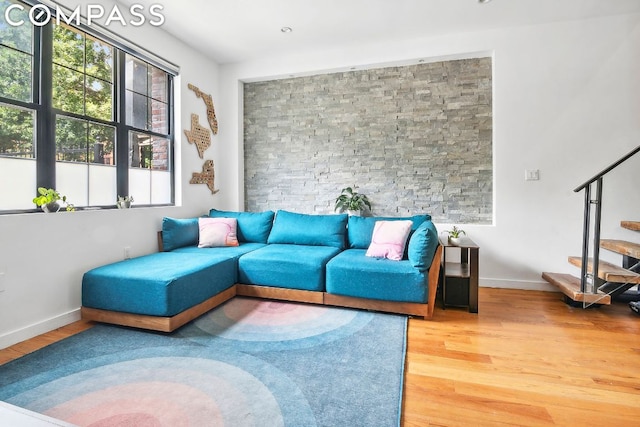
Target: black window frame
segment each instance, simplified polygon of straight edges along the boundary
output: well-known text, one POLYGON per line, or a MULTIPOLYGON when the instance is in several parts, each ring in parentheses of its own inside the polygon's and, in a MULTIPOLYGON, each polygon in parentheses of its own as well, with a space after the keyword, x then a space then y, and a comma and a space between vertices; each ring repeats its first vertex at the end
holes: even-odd
MULTIPOLYGON (((113 87, 113 110, 112 121, 106 121, 83 114, 74 114, 53 107, 53 29, 56 24, 55 10, 51 10, 52 14, 50 22, 41 26, 33 25, 32 97, 31 103, 0 96, 0 103, 35 111, 35 137, 34 146, 36 166, 36 187, 33 191, 36 197, 38 187, 56 188, 56 116, 63 116, 115 127, 115 140, 114 144, 117 194, 112 195, 116 201, 118 196, 129 195, 129 133, 136 132, 169 140, 167 170, 170 174, 171 190, 170 203, 135 204, 140 207, 148 206, 157 207, 175 205, 175 101, 174 80, 178 73, 176 68, 163 66, 162 61, 140 53, 134 44, 124 39, 116 39, 104 29, 104 33, 92 26, 61 23, 110 45, 114 48, 113 63, 114 72, 113 87), (128 125, 126 115, 126 58, 127 54, 166 73, 167 79, 167 133, 161 133, 128 125)), ((114 205, 92 205, 75 207, 78 210, 108 209, 117 207, 114 201, 114 205)), ((22 209, 0 210, 0 214, 41 212, 41 209, 22 209)), ((27 10, 38 2, 28 3, 18 1, 27 10)))

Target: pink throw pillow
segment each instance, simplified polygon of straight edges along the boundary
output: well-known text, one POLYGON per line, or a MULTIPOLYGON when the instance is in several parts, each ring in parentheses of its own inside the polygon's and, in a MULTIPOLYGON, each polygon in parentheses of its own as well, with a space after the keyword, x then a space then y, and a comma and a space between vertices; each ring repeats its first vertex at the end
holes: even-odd
POLYGON ((399 220, 395 221, 376 221, 374 228, 371 242, 365 256, 384 258, 398 261, 402 259, 404 253, 405 245, 413 223, 411 220, 399 220))
POLYGON ((199 248, 212 247, 235 246, 239 246, 236 230, 237 230, 237 219, 233 218, 198 218, 199 228, 199 248))

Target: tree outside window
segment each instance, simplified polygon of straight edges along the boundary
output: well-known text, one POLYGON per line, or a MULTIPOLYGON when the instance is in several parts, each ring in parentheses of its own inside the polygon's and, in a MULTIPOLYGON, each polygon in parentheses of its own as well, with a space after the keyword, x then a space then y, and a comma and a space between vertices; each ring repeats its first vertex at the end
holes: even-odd
MULTIPOLYGON (((67 195, 76 206, 115 206, 118 194, 135 194, 136 204, 173 204, 172 133, 170 125, 173 112, 170 89, 173 75, 101 39, 99 35, 53 20, 43 28, 29 24, 28 6, 24 5, 24 11, 14 9, 12 19, 23 19, 26 24, 16 27, 11 26, 0 16, 0 138, 0 190, 4 196, 0 202, 0 211, 33 210, 32 198, 42 181, 67 195), (50 49, 38 48, 49 45, 50 49)), ((0 0, 0 10, 5 10, 18 0, 0 0)))

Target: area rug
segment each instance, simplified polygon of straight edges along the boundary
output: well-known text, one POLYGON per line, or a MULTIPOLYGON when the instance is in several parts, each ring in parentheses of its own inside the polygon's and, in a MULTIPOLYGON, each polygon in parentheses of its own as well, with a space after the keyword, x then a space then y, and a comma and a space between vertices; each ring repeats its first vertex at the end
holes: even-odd
POLYGON ((407 317, 365 311, 287 302, 277 302, 237 297, 171 334, 157 333, 106 325, 99 325, 0 367, 0 400, 81 426, 172 426, 399 426, 406 345, 407 317))

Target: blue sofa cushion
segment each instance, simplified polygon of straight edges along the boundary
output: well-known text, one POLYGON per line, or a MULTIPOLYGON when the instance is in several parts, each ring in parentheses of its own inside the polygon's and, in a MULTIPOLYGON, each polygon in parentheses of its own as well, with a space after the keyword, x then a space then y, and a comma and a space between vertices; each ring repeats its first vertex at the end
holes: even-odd
POLYGON ((185 246, 198 245, 199 233, 198 218, 176 219, 177 218, 164 217, 162 223, 162 233, 163 251, 170 251, 185 246))
POLYGON ((409 237, 423 222, 431 219, 430 215, 426 214, 409 217, 366 217, 350 216, 348 220, 348 229, 347 233, 348 237, 348 248, 353 249, 367 249, 370 245, 376 221, 385 220, 389 221, 396 220, 413 220, 413 225, 409 237))
POLYGON ((319 246, 276 244, 269 244, 263 248, 255 250, 239 258, 238 265, 238 283, 316 291, 325 291, 325 266, 330 259, 341 251, 337 248, 328 246, 319 246))
POLYGON ((439 242, 438 237, 438 233, 436 228, 432 221, 428 220, 420 225, 415 231, 411 237, 408 244, 408 259, 412 266, 423 272, 428 271, 439 242))
POLYGON ((426 303, 428 294, 428 278, 424 273, 413 267, 408 260, 396 261, 380 258, 373 258, 365 256, 366 249, 347 249, 328 261, 326 268, 326 292, 332 294, 362 298, 401 302, 426 303))
POLYGON ((237 222, 237 237, 240 242, 262 243, 266 243, 272 227, 274 215, 274 211, 267 211, 255 213, 253 212, 242 212, 226 211, 211 209, 209 213, 210 217, 236 218, 237 222))
POLYGON ((173 253, 192 254, 202 256, 208 256, 215 259, 221 256, 238 259, 241 256, 247 253, 266 246, 264 243, 240 243, 239 246, 231 247, 220 247, 200 248, 196 246, 191 246, 179 248, 174 250, 173 253))
POLYGON ((107 265, 93 269, 84 274, 82 282, 82 303, 84 307, 154 316, 173 316, 204 301, 233 286, 237 278, 237 260, 223 255, 214 256, 200 256, 188 253, 160 252, 107 265))
POLYGON ((278 210, 268 241, 269 244, 286 244, 320 246, 329 246, 341 249, 345 248, 345 241, 347 218, 347 214, 329 215, 315 215, 294 213, 282 210, 278 210))

